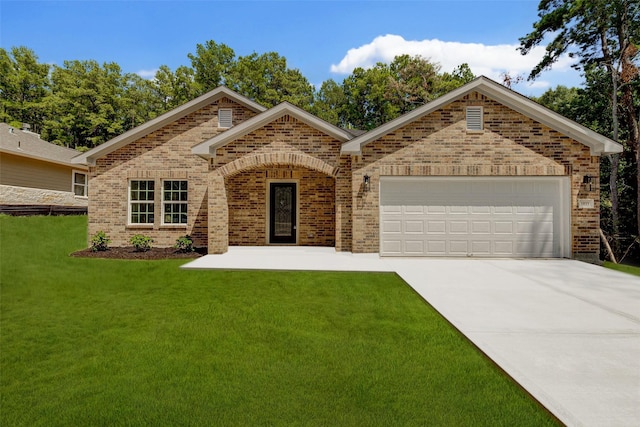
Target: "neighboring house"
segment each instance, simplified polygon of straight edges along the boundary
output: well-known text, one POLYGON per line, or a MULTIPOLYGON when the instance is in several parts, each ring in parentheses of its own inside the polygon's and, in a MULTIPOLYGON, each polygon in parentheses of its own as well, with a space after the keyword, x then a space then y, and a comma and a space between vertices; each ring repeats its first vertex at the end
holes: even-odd
POLYGON ((117 246, 126 246, 131 236, 140 233, 152 237, 158 246, 171 246, 180 235, 191 234, 198 246, 208 246, 209 253, 224 253, 231 245, 289 245, 334 247, 338 250, 394 256, 563 257, 597 261, 599 252, 599 156, 622 151, 621 145, 555 113, 483 76, 464 86, 374 130, 358 135, 334 126, 286 102, 268 110, 222 86, 75 158, 74 162, 90 164, 89 209, 89 236, 103 229, 117 246))
POLYGON ((37 133, 16 129, 4 123, 0 123, 0 207, 2 211, 15 213, 23 210, 36 212, 50 210, 56 208, 64 208, 68 210, 85 211, 87 206, 88 170, 86 165, 72 163, 72 159, 78 155, 79 151, 55 145, 41 139, 37 133))

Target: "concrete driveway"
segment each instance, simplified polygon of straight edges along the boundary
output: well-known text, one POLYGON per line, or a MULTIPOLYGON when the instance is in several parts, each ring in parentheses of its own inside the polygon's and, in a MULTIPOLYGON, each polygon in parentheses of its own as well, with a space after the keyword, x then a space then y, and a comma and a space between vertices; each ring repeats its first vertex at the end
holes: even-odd
POLYGON ((640 278, 572 260, 506 260, 395 258, 381 258, 377 255, 338 253, 331 248, 275 247, 232 247, 225 255, 208 255, 183 266, 188 268, 363 271, 395 271, 418 293, 505 371, 564 423, 573 426, 640 426, 640 278))

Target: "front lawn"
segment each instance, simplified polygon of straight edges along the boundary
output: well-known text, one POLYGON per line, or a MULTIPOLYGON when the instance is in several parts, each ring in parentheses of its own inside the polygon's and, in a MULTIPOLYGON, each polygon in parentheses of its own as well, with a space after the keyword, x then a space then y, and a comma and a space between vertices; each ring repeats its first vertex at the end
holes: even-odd
POLYGON ((556 422, 534 401, 463 338, 396 275, 351 273, 182 271, 178 268, 185 260, 131 261, 72 258, 67 255, 86 246, 86 217, 0 217, 0 426, 172 425, 239 426, 274 425, 344 426, 477 425, 528 426, 552 425, 556 422))

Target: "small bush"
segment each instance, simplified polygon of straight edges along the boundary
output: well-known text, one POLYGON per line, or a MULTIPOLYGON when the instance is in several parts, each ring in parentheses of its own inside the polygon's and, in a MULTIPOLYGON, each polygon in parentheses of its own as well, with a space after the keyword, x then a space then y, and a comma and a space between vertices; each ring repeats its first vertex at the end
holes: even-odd
POLYGON ((146 252, 152 248, 153 239, 147 236, 141 234, 137 234, 130 238, 130 242, 134 247, 136 252, 146 252))
POLYGON ((91 249, 93 252, 104 251, 108 250, 108 245, 111 241, 107 236, 104 231, 99 231, 93 235, 91 239, 91 249))
POLYGON ((174 246, 178 251, 183 253, 192 252, 195 250, 193 245, 193 241, 189 235, 185 235, 185 236, 180 237, 176 240, 176 244, 174 246))

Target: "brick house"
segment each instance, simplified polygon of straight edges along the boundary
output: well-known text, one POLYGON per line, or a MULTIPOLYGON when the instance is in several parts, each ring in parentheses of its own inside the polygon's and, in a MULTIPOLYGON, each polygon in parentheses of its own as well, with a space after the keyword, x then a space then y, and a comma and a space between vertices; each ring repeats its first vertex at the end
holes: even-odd
POLYGON ((280 245, 325 246, 356 253, 379 253, 384 256, 565 257, 596 261, 599 254, 599 156, 622 151, 621 145, 555 113, 485 77, 480 78, 371 131, 360 135, 334 126, 287 102, 268 109, 222 86, 198 98, 77 157, 74 161, 89 164, 89 236, 103 229, 117 246, 127 246, 131 235, 141 233, 154 238, 156 246, 171 246, 179 236, 190 234, 198 246, 207 246, 209 253, 224 253, 230 245, 280 245))

